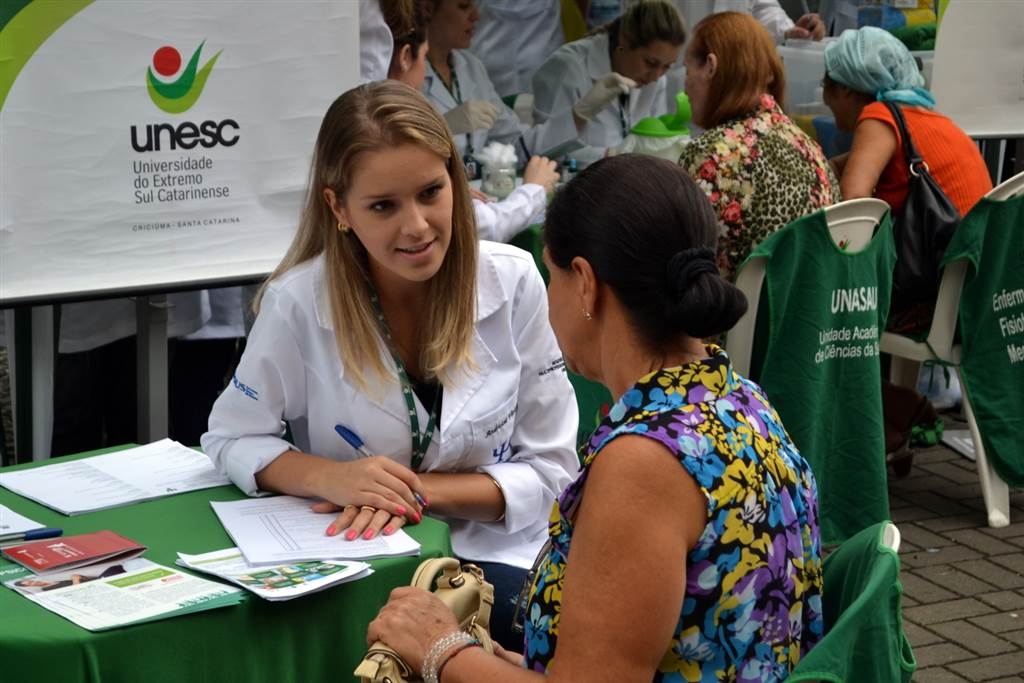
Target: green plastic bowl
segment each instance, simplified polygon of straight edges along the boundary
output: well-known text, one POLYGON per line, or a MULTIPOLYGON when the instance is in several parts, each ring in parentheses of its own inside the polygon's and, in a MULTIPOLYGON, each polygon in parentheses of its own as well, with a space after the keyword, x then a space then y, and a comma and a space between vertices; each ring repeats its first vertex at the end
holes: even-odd
POLYGON ((637 135, 649 137, 673 137, 683 135, 689 135, 688 125, 691 118, 691 107, 685 92, 681 91, 676 95, 677 111, 673 114, 667 114, 657 117, 648 117, 641 119, 632 127, 631 132, 637 135))

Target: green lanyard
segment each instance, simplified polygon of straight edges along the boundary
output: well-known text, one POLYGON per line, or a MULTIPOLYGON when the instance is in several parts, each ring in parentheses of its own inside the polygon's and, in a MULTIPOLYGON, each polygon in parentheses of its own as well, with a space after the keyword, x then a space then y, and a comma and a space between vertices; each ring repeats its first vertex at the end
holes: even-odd
MULTIPOLYGON (((430 65, 432 70, 437 78, 453 98, 457 105, 463 104, 457 73, 454 67, 453 59, 449 55, 448 64, 452 80, 452 84, 450 88, 437 73, 432 64, 430 65)), ((472 140, 472 132, 466 134, 466 154, 471 155, 474 150, 472 140)))
POLYGON ((428 422, 425 431, 421 433, 419 427, 418 413, 416 408, 412 385, 396 347, 382 310, 379 299, 375 293, 371 293, 371 301, 377 316, 381 330, 396 366, 400 381, 402 391, 409 414, 411 434, 411 470, 418 471, 423 459, 436 431, 438 405, 444 386, 439 387, 429 412, 428 422))

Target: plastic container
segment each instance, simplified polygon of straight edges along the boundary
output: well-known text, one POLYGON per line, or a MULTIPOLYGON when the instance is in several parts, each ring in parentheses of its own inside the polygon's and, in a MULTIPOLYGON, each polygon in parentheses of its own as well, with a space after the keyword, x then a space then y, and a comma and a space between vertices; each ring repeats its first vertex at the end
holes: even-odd
POLYGON ((680 91, 676 97, 677 112, 656 117, 647 117, 637 121, 627 136, 617 149, 617 153, 639 153, 666 159, 674 162, 678 161, 683 149, 690 139, 689 123, 691 118, 691 107, 685 92, 680 91))
POLYGON ((516 179, 515 166, 497 166, 489 164, 484 164, 481 189, 485 193, 500 199, 504 199, 515 189, 516 179))
POLYGON ((824 107, 821 91, 821 84, 825 73, 824 58, 824 48, 826 41, 817 42, 809 41, 787 41, 786 45, 777 47, 785 71, 787 88, 787 111, 810 115, 824 113, 820 107, 824 107))

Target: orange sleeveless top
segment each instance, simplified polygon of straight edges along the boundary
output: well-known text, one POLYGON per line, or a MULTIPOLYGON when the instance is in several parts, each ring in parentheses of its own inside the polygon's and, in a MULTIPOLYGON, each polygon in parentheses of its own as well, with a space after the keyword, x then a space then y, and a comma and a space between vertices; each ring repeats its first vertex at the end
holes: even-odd
MULTIPOLYGON (((993 187, 987 167, 975 143, 946 116, 922 108, 903 106, 902 110, 913 144, 928 166, 930 173, 961 214, 965 215, 973 205, 993 187)), ((897 150, 883 171, 876 185, 874 196, 889 203, 896 215, 901 210, 908 191, 908 171, 901 135, 892 114, 883 102, 873 102, 864 108, 857 121, 875 119, 890 125, 897 138, 897 150)))

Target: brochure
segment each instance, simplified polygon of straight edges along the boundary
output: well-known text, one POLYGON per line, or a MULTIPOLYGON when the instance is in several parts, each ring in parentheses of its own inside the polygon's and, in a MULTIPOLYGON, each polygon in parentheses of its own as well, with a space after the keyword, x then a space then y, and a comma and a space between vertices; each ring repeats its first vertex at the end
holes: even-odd
POLYGON ((309 509, 312 501, 292 496, 278 496, 226 502, 211 501, 211 505, 225 529, 251 565, 277 564, 318 559, 334 559, 361 560, 385 557, 419 555, 421 545, 402 530, 388 536, 380 535, 373 539, 346 540, 342 534, 331 537, 325 535, 326 527, 336 515, 316 513, 309 509))
POLYGON ((3 547, 2 555, 37 574, 67 570, 104 561, 127 560, 142 554, 146 550, 145 546, 112 531, 106 530, 99 532, 34 541, 3 547))
POLYGON ((0 485, 16 493, 69 516, 77 514, 116 507, 190 491, 230 484, 230 480, 217 471, 207 456, 170 439, 165 439, 150 444, 86 458, 0 473, 0 485))
POLYGON ((316 560, 271 566, 255 566, 247 563, 240 550, 233 547, 198 555, 179 553, 177 563, 182 566, 223 578, 256 594, 265 599, 273 601, 286 600, 319 591, 331 586, 356 580, 370 575, 373 571, 367 563, 324 560, 316 560))
POLYGON ((93 565, 80 570, 68 570, 39 576, 20 566, 12 565, 0 567, 0 580, 5 586, 79 626, 91 631, 99 631, 237 604, 244 599, 245 593, 239 589, 156 564, 142 558, 93 565))

